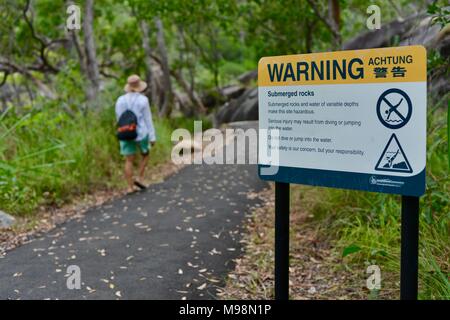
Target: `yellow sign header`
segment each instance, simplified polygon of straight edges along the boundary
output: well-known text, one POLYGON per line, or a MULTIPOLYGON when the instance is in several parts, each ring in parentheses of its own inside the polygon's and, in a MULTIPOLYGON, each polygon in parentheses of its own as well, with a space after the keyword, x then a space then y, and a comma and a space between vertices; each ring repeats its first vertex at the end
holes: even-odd
POLYGON ((427 63, 426 50, 423 46, 405 46, 398 47, 358 50, 305 54, 267 57, 260 58, 258 68, 258 86, 279 86, 300 85, 370 83, 399 82, 419 82, 426 81, 426 67, 427 63))

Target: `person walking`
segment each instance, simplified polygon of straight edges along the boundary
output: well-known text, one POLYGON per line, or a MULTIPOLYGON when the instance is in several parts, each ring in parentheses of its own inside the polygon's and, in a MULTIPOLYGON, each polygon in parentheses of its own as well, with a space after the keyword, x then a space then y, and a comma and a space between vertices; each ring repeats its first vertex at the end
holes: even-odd
POLYGON ((155 145, 156 139, 156 135, 148 98, 141 93, 147 88, 147 83, 141 80, 138 75, 132 75, 127 79, 127 83, 124 89, 126 93, 118 98, 115 108, 116 117, 118 122, 117 135, 120 145, 120 154, 125 157, 125 164, 124 173, 128 187, 128 193, 136 192, 138 189, 146 189, 144 182, 145 170, 148 162, 150 149, 155 145), (139 150, 142 156, 138 168, 138 177, 134 179, 134 161, 139 150))

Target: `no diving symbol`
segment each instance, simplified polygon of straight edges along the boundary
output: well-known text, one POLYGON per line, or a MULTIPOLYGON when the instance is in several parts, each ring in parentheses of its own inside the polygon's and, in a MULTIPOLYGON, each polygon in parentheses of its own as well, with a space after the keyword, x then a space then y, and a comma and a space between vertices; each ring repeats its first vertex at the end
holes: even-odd
POLYGON ((382 124, 388 128, 393 129, 398 129, 406 125, 410 119, 412 114, 412 104, 410 99, 408 95, 403 91, 399 89, 393 88, 382 93, 378 100, 377 105, 377 114, 379 119, 382 124))

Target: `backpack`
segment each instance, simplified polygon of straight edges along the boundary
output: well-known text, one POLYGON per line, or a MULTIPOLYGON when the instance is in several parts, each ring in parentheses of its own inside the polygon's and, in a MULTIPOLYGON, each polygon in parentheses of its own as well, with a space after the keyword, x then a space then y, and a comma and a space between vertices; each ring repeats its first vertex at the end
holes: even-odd
POLYGON ((138 137, 137 128, 138 120, 136 115, 132 110, 128 109, 124 112, 123 112, 119 118, 117 125, 117 138, 120 140, 127 141, 134 140, 138 137))

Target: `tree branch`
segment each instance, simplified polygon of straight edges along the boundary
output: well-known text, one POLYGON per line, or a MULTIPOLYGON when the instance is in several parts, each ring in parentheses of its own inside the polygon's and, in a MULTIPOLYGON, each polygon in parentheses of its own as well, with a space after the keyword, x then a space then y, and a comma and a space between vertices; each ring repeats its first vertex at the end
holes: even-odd
POLYGON ((28 11, 30 10, 31 0, 27 0, 25 7, 23 10, 23 15, 24 19, 30 30, 32 37, 40 43, 40 56, 42 63, 42 69, 50 72, 55 73, 59 72, 59 69, 52 65, 48 60, 46 56, 46 49, 54 43, 60 42, 64 41, 60 39, 49 42, 45 39, 39 36, 36 32, 33 25, 33 21, 28 16, 28 11))
POLYGON ((117 80, 119 80, 119 77, 115 75, 111 74, 110 74, 105 71, 100 67, 99 69, 99 73, 105 77, 106 78, 111 78, 117 80))
POLYGON ((10 71, 5 71, 7 70, 3 71, 4 75, 3 73, 3 78, 1 82, 0 83, 0 87, 1 87, 5 84, 8 77, 10 73, 8 72, 10 71))
POLYGON ((53 99, 55 98, 55 94, 50 90, 46 84, 37 78, 33 76, 33 75, 28 68, 25 68, 18 65, 12 62, 8 61, 0 61, 0 71, 11 73, 19 73, 27 77, 40 89, 42 94, 48 98, 53 99))
POLYGON ((340 38, 340 34, 338 29, 337 28, 334 23, 330 23, 330 21, 323 15, 318 7, 316 2, 313 0, 307 0, 308 3, 311 7, 316 15, 326 26, 332 33, 334 37, 338 39, 340 38))

